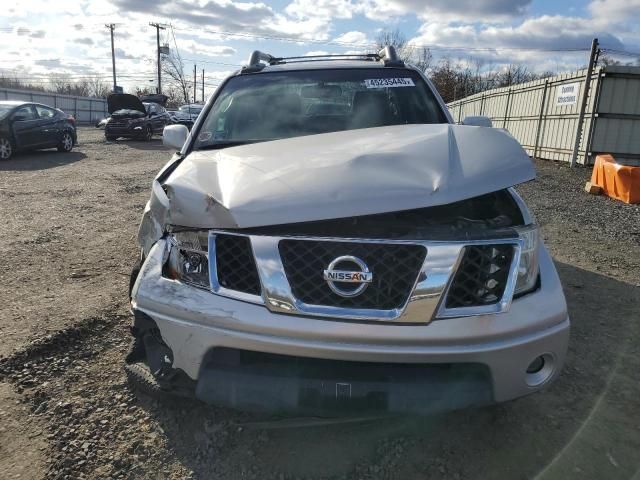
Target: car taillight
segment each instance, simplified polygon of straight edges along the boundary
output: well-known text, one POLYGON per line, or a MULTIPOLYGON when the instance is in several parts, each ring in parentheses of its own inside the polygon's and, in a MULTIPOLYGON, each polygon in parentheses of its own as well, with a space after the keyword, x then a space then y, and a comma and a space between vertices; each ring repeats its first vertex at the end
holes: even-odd
POLYGON ((73 115, 68 114, 67 116, 67 120, 75 126, 76 120, 73 116, 73 115))

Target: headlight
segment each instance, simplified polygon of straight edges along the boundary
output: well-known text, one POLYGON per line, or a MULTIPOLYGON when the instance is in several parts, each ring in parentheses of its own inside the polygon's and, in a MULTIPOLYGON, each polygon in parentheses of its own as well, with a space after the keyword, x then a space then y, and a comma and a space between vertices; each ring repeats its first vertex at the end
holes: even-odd
POLYGON ((517 228, 519 236, 523 241, 523 246, 521 252, 520 261, 518 266, 516 287, 514 292, 516 295, 528 292, 536 288, 539 271, 538 256, 538 229, 534 224, 529 226, 517 228))
POLYGON ((209 277, 208 246, 208 232, 176 232, 169 235, 168 239, 170 247, 169 257, 164 270, 167 277, 201 288, 210 288, 209 277))

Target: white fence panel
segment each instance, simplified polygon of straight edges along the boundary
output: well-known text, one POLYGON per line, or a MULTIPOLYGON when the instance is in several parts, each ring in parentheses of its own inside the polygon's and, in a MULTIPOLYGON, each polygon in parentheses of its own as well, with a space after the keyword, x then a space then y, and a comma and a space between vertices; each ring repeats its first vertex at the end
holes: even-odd
MULTIPOLYGON (((530 155, 553 160, 570 161, 574 150, 582 95, 585 87, 586 69, 541 80, 490 90, 453 102, 448 105, 455 120, 462 121, 466 115, 484 115, 491 118, 495 127, 507 129, 523 146, 530 155)), ((594 93, 598 80, 597 70, 593 78, 583 128, 583 132, 589 132, 595 97, 594 93)), ((578 163, 585 163, 589 161, 587 148, 589 136, 583 134, 578 151, 578 163)))
POLYGON ((0 88, 0 100, 19 100, 43 104, 58 108, 65 112, 73 115, 78 123, 83 124, 92 124, 108 115, 106 99, 56 94, 51 92, 44 92, 20 90, 14 89, 0 88))

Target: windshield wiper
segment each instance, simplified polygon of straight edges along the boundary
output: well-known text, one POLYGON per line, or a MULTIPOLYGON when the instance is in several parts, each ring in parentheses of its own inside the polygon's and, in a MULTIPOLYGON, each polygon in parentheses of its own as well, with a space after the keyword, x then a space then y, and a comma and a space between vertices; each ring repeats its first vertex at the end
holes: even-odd
POLYGON ((261 139, 262 140, 234 140, 218 141, 214 143, 209 144, 198 147, 198 150, 220 149, 229 147, 238 146, 255 143, 266 141, 261 139))

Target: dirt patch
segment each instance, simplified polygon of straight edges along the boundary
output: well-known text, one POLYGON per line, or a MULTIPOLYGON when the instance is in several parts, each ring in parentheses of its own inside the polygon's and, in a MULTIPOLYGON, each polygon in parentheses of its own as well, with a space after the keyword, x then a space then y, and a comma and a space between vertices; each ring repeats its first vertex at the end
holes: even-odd
POLYGON ((0 215, 7 223, 0 233, 0 252, 7 266, 0 274, 0 336, 0 470, 6 478, 21 474, 20 478, 261 479, 335 479, 616 478, 631 479, 640 466, 640 413, 636 407, 640 392, 640 269, 640 208, 582 192, 589 171, 548 162, 537 162, 538 180, 519 188, 536 216, 563 281, 573 323, 568 362, 561 378, 544 392, 502 405, 419 418, 389 418, 337 423, 308 419, 289 420, 252 416, 184 400, 160 400, 130 391, 122 367, 129 344, 127 300, 128 273, 137 255, 135 235, 152 177, 171 155, 158 142, 123 141, 104 143, 102 130, 81 129, 74 157, 49 151, 19 156, 0 167, 0 215))

